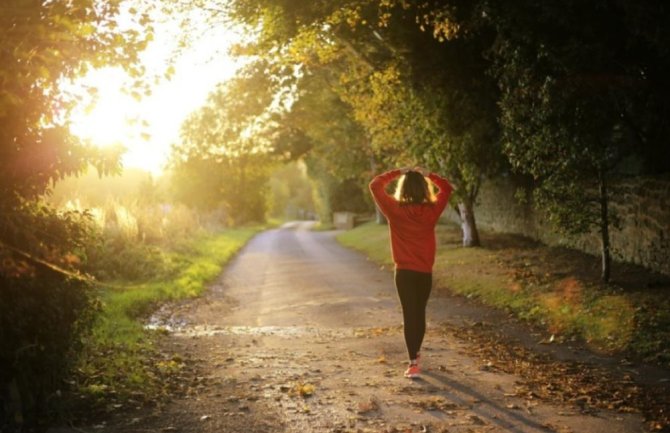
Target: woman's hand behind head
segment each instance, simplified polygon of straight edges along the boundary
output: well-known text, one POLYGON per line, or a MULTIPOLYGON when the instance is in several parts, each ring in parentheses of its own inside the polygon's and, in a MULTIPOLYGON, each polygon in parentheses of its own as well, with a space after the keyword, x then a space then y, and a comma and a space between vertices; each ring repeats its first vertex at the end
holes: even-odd
POLYGON ((422 167, 418 166, 417 166, 413 168, 412 167, 412 171, 415 171, 421 174, 422 176, 427 177, 430 173, 430 171, 422 167))

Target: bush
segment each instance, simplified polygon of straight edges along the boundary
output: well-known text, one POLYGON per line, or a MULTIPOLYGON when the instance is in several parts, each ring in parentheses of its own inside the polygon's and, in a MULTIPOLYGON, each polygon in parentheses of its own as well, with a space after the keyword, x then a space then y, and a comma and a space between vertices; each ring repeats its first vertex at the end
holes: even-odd
POLYGON ((165 277, 169 276, 173 269, 170 258, 163 253, 160 248, 135 241, 125 241, 119 238, 101 238, 87 248, 87 260, 84 269, 99 280, 105 281, 114 280, 138 280, 165 277))
POLYGON ((195 212, 183 206, 161 205, 154 204, 142 205, 135 204, 124 205, 116 201, 109 201, 103 207, 92 210, 95 218, 90 230, 93 234, 85 248, 85 261, 84 270, 102 281, 116 280, 133 281, 170 277, 175 270, 174 255, 169 255, 164 252, 167 246, 176 250, 181 243, 186 242, 203 229, 195 212))
POLYGON ((35 268, 31 275, 11 276, 0 274, 0 348, 0 387, 0 431, 18 430, 22 427, 38 427, 38 421, 47 418, 50 400, 55 398, 64 385, 63 380, 70 371, 71 363, 81 344, 81 337, 90 327, 97 303, 89 286, 80 280, 69 278, 45 267, 35 268))
MULTIPOLYGON (((134 203, 123 205, 113 199, 101 207, 85 211, 71 207, 65 210, 57 210, 43 202, 0 203, 0 267, 0 397, 0 432, 39 428, 39 423, 51 420, 64 408, 60 395, 73 376, 73 363, 87 355, 91 348, 82 349, 96 339, 96 326, 108 316, 98 314, 100 303, 87 276, 79 276, 82 271, 102 281, 114 280, 115 284, 124 286, 134 282, 156 281, 129 297, 128 320, 147 311, 164 293, 164 282, 187 267, 195 234, 202 231, 201 220, 196 213, 184 207, 134 203)), ((192 290, 193 283, 184 289, 192 290)))
POLYGON ((0 369, 0 431, 10 431, 27 426, 35 426, 45 418, 56 393, 63 385, 62 379, 68 374, 74 354, 79 347, 82 338, 90 328, 95 310, 96 300, 86 280, 77 276, 76 269, 81 263, 80 254, 90 234, 89 229, 90 219, 86 213, 71 211, 57 211, 43 202, 17 199, 0 201, 0 265, 0 369))

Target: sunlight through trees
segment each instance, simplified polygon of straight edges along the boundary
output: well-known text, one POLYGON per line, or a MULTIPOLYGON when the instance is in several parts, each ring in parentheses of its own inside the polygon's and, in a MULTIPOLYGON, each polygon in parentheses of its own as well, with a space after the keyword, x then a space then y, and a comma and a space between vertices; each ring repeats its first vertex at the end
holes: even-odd
MULTIPOLYGON (((369 217, 375 210, 365 187, 372 176, 392 166, 420 165, 446 176, 456 188, 450 211, 459 217, 463 247, 482 246, 476 219, 484 183, 511 182, 529 202, 525 210, 550 223, 563 240, 595 233, 601 245, 601 281, 608 283, 617 250, 610 237, 621 221, 611 202, 621 195, 620 180, 648 176, 665 182, 670 168, 669 10, 661 0, 539 1, 492 2, 487 0, 410 1, 406 0, 211 0, 154 2, 146 0, 3 0, 0 6, 0 324, 0 428, 37 428, 82 352, 102 307, 94 288, 117 284, 149 285, 152 296, 161 297, 159 286, 184 271, 189 254, 202 258, 201 247, 224 230, 250 223, 264 224, 268 217, 316 217, 328 229, 334 211, 348 211, 369 217), (106 186, 91 179, 124 174, 108 200, 106 186), (123 170, 123 160, 152 171, 154 175, 123 170)), ((651 222, 655 245, 664 257, 670 235, 666 223, 651 222)), ((217 256, 230 257, 227 243, 216 244, 217 256)), ((255 229, 248 229, 232 242, 237 248, 255 229)), ((153 301, 145 300, 133 320, 141 316, 153 301)), ((658 192, 659 207, 667 210, 667 197, 658 192)), ((216 273, 208 261, 203 276, 216 273)), ((181 295, 200 293, 189 286, 181 295)))

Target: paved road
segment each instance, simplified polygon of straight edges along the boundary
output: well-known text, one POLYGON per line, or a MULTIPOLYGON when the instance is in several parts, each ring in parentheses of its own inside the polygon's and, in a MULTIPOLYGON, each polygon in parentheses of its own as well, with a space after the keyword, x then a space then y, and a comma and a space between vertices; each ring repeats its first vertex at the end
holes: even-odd
POLYGON ((280 229, 267 231, 255 237, 233 261, 213 289, 211 299, 222 297, 235 300, 237 305, 230 314, 222 315, 211 314, 208 310, 204 316, 196 316, 205 322, 214 321, 219 325, 269 326, 292 327, 320 327, 324 328, 366 326, 373 324, 384 326, 398 325, 399 318, 394 314, 397 304, 390 274, 367 261, 363 256, 341 247, 333 240, 333 232, 309 231, 310 222, 288 223, 280 229))
POLYGON ((391 272, 338 245, 332 232, 310 231, 310 223, 298 222, 259 234, 235 257, 205 297, 173 311, 171 322, 180 324, 172 340, 179 349, 196 359, 202 375, 192 394, 118 432, 156 430, 193 432, 238 431, 263 432, 455 432, 576 433, 595 432, 622 433, 645 431, 639 415, 604 412, 586 414, 573 407, 558 407, 520 393, 522 378, 488 369, 470 354, 473 348, 442 331, 439 324, 457 314, 447 299, 436 297, 430 301, 428 334, 422 353, 426 372, 421 381, 402 378, 406 355, 402 337, 401 318, 391 272))

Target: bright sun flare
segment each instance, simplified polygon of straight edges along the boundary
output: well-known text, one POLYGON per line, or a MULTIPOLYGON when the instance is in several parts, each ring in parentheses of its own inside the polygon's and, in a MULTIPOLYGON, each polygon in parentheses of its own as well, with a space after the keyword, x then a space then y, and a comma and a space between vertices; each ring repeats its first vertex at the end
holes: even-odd
POLYGON ((89 139, 98 146, 105 146, 117 143, 121 143, 125 145, 134 138, 135 132, 132 127, 131 111, 139 112, 138 102, 121 92, 125 75, 123 71, 116 69, 103 69, 91 72, 78 83, 80 85, 84 83, 97 89, 96 101, 86 110, 77 110, 71 119, 73 132, 82 138, 89 139))
MULTIPOLYGON (((110 68, 92 71, 71 86, 70 91, 83 93, 86 86, 97 88, 97 96, 90 107, 78 107, 70 117, 71 129, 74 134, 99 146, 122 144, 127 150, 123 157, 123 166, 140 168, 156 174, 160 174, 169 155, 170 145, 178 141, 180 126, 187 116, 205 102, 208 94, 219 83, 232 77, 240 64, 226 54, 228 47, 241 39, 236 31, 220 26, 205 32, 178 59, 173 59, 174 73, 170 80, 163 80, 152 88, 152 93, 138 101, 123 92, 124 84, 129 83, 129 77, 119 68, 110 68)), ((148 74, 163 75, 168 66, 168 62, 178 41, 175 35, 181 30, 174 24, 165 23, 156 27, 155 38, 141 58, 148 74)))

